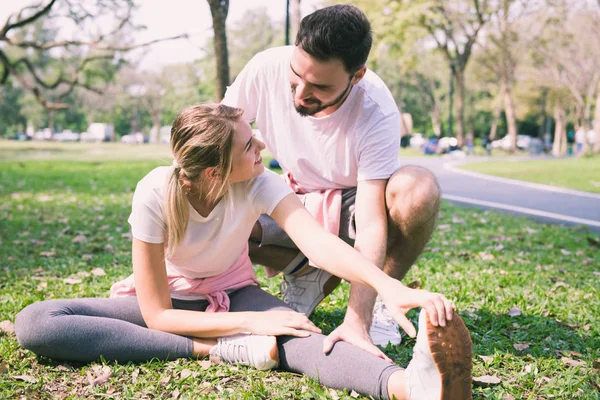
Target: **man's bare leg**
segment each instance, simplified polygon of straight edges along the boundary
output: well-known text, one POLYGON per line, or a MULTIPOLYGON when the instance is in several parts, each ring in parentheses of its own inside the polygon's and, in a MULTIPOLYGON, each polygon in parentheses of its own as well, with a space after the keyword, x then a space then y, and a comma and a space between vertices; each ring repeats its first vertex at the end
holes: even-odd
POLYGON ((409 165, 401 168, 391 177, 386 188, 386 204, 388 211, 388 243, 384 271, 389 275, 401 281, 419 256, 430 239, 434 230, 440 206, 441 190, 434 175, 428 170, 422 167, 409 165))
POLYGON ((257 244, 262 238, 262 229, 259 223, 256 222, 251 232, 249 244, 249 254, 252 262, 258 264, 274 269, 278 271, 283 271, 286 266, 295 258, 298 253, 298 249, 292 249, 273 245, 261 246, 257 244))

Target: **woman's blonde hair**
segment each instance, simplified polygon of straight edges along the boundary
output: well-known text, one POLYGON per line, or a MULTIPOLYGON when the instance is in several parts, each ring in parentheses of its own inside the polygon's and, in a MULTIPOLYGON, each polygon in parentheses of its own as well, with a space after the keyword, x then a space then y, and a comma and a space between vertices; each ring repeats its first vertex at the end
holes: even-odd
POLYGON ((182 182, 198 189, 200 198, 210 201, 216 201, 228 191, 228 179, 232 166, 232 146, 234 133, 243 110, 220 104, 202 104, 189 107, 182 110, 175 119, 172 126, 170 143, 172 152, 174 156, 174 170, 169 179, 166 201, 167 237, 167 246, 166 253, 167 257, 171 256, 176 248, 183 238, 188 225, 189 215, 189 203, 182 182), (209 182, 203 185, 198 184, 204 180, 203 173, 206 169, 211 167, 216 169, 209 182))

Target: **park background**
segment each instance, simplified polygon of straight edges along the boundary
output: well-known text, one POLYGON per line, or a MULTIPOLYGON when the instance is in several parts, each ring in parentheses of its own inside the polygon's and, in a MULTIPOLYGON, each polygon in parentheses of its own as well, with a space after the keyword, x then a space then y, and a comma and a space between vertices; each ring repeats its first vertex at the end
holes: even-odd
MULTIPOLYGON (((206 1, 46 0, 40 4, 19 0, 0 4, 0 108, 0 346, 0 398, 355 398, 357 394, 330 390, 303 376, 184 360, 120 365, 101 361, 93 364, 62 363, 41 358, 19 348, 11 329, 15 314, 28 304, 49 298, 106 296, 111 283, 131 273, 129 228, 126 222, 136 182, 155 166, 171 164, 168 146, 159 142, 178 111, 187 104, 217 100, 253 54, 292 41, 300 18, 326 3, 315 1, 206 1), (101 124, 106 140, 150 143, 62 143, 88 131, 93 124, 101 124)), ((503 140, 501 147, 493 149, 491 160, 465 166, 488 173, 600 193, 600 137, 587 133, 600 131, 600 1, 429 1, 353 0, 371 19, 375 39, 368 66, 385 80, 402 113, 410 116, 406 134, 455 139, 457 149, 473 159, 485 154, 480 141, 503 140), (506 156, 539 153, 529 146, 517 146, 520 136, 549 142, 545 157, 508 162, 506 156), (586 133, 582 151, 573 155, 574 133, 581 129, 586 133)), ((586 228, 540 224, 524 218, 444 204, 435 236, 405 282, 445 294, 455 301, 474 341, 474 397, 480 399, 597 398, 599 393, 600 343, 600 239, 586 228)), ((313 320, 327 332, 342 321, 349 288, 342 286, 316 311, 313 320)), ((385 349, 399 365, 406 366, 414 342, 407 337, 401 346, 385 349)), ((398 153, 405 165, 421 150, 410 145, 398 153)), ((278 285, 256 270, 264 284, 276 294, 278 285)))

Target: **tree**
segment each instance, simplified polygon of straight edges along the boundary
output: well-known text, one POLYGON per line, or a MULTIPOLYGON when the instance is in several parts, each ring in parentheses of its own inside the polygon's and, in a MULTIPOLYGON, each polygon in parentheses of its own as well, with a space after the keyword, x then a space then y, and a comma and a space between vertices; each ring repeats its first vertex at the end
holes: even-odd
POLYGON ((230 82, 226 26, 226 20, 228 15, 229 5, 229 0, 208 0, 211 12, 213 22, 214 44, 216 58, 217 76, 216 87, 217 101, 220 101, 224 96, 226 89, 230 82))
POLYGON ((46 110, 59 110, 69 108, 64 100, 77 88, 101 94, 107 82, 114 78, 114 74, 123 61, 124 54, 133 49, 145 47, 157 42, 185 37, 181 35, 175 37, 155 40, 140 44, 133 44, 129 38, 131 33, 142 28, 133 23, 132 18, 136 8, 132 0, 44 0, 40 4, 27 6, 10 16, 0 29, 0 85, 5 85, 10 77, 33 96, 46 110), (57 26, 68 27, 75 32, 68 38, 58 38, 56 34, 57 26), (34 35, 36 30, 42 33, 54 32, 52 35, 34 35))
POLYGON ((460 146, 464 141, 464 110, 465 88, 465 71, 474 46, 482 29, 495 11, 492 7, 492 0, 474 0, 458 2, 451 2, 440 0, 380 0, 376 1, 356 0, 353 2, 369 12, 369 16, 378 15, 372 19, 373 26, 378 26, 380 39, 390 43, 394 42, 405 48, 409 48, 407 42, 416 41, 425 46, 435 46, 444 56, 449 66, 457 85, 457 123, 456 136, 460 146))

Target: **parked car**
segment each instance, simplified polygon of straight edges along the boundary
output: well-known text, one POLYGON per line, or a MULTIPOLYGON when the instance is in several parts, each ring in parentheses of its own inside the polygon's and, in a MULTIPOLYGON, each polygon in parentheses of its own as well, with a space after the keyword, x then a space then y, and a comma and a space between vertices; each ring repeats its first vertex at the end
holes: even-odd
POLYGON ((144 135, 140 132, 135 132, 137 133, 132 133, 121 137, 121 141, 122 143, 131 144, 142 144, 146 142, 148 142, 147 141, 144 135))
POLYGON ((159 130, 159 143, 168 144, 170 143, 171 130, 171 126, 162 126, 159 130))
POLYGON ((411 137, 409 141, 410 145, 410 147, 416 148, 420 148, 426 143, 426 139, 424 138, 423 134, 419 133, 414 133, 411 137))
MULTIPOLYGON (((505 150, 509 150, 511 144, 509 135, 507 135, 502 138, 492 142, 492 148, 500 148, 505 150)), ((527 135, 517 135, 516 142, 516 147, 519 149, 525 150, 529 148, 530 140, 531 142, 531 137, 527 135)))
POLYGON ((80 134, 78 133, 73 132, 70 130, 63 130, 62 132, 54 134, 52 139, 56 141, 63 142, 72 142, 79 141, 80 139, 80 134))
POLYGON ((39 131, 38 131, 33 134, 33 140, 40 141, 48 141, 52 139, 53 133, 52 135, 52 130, 49 128, 45 128, 39 131))
POLYGON ((88 128, 86 132, 81 133, 80 138, 81 142, 97 142, 114 141, 115 136, 114 133, 114 129, 112 125, 104 123, 93 123, 88 126, 88 128))

